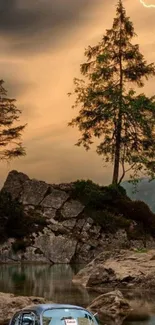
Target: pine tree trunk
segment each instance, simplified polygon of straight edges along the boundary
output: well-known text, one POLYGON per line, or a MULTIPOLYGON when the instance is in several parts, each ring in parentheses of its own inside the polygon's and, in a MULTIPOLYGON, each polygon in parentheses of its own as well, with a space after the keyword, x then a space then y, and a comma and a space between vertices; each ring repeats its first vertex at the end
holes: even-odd
POLYGON ((120 92, 121 92, 120 98, 119 109, 118 118, 116 126, 116 138, 115 149, 114 162, 113 177, 112 184, 118 184, 119 178, 119 171, 120 159, 121 141, 122 122, 122 75, 121 78, 120 86, 121 86, 120 92))
POLYGON ((116 141, 115 152, 114 166, 113 173, 113 177, 112 184, 118 184, 119 174, 119 168, 120 156, 120 152, 121 136, 121 129, 122 125, 121 118, 121 112, 119 112, 119 117, 120 119, 118 120, 117 129, 116 141))
MULTIPOLYGON (((119 101, 119 109, 116 126, 116 136, 115 151, 114 162, 113 177, 112 184, 118 184, 119 176, 119 170, 120 158, 121 140, 122 122, 122 104, 123 86, 123 76, 122 57, 122 17, 120 17, 120 35, 119 54, 119 63, 120 75, 119 86, 120 90, 119 101)), ((122 3, 121 4, 122 6, 122 3)))

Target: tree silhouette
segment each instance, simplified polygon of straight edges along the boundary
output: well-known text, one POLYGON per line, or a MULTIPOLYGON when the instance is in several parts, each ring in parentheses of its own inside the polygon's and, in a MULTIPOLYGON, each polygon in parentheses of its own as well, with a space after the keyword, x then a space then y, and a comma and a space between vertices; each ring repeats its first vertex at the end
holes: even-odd
POLYGON ((23 156, 26 154, 23 146, 21 140, 22 133, 25 128, 26 125, 18 125, 19 117, 21 113, 21 112, 15 105, 15 99, 11 99, 7 97, 7 92, 3 86, 4 82, 3 80, 0 80, 0 149, 0 160, 4 160, 8 161, 14 158, 18 157, 23 156), (14 124, 16 121, 17 125, 15 127, 14 124))
POLYGON ((155 165, 154 159, 155 153, 155 139, 154 135, 155 115, 155 96, 149 98, 142 93, 137 95, 134 87, 144 87, 144 79, 155 75, 155 68, 154 64, 147 64, 139 49, 139 45, 130 43, 135 35, 136 36, 133 25, 126 13, 125 9, 121 0, 119 0, 116 9, 116 18, 114 19, 112 29, 108 29, 99 44, 93 47, 89 46, 85 53, 88 62, 81 65, 81 73, 85 79, 74 79, 76 101, 72 108, 79 107, 79 114, 68 124, 71 126, 77 126, 82 135, 77 144, 78 146, 82 145, 88 150, 94 141, 94 136, 100 140, 97 146, 97 153, 102 156, 104 161, 113 164, 113 172, 112 183, 117 184, 121 182, 127 172, 131 169, 134 180, 141 172, 154 177, 155 165), (120 176, 120 166, 123 171, 120 176))

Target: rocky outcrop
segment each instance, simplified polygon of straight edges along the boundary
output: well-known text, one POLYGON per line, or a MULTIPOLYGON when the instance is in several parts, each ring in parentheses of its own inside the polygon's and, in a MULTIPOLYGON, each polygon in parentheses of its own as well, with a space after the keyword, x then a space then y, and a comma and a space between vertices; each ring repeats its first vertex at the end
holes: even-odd
MULTIPOLYGON (((15 239, 11 238, 3 244, 0 245, 0 262, 8 262, 13 261, 17 262, 26 261, 53 263, 69 263, 73 262, 86 263, 91 261, 96 256, 103 251, 114 249, 134 247, 143 248, 144 244, 143 240, 129 240, 127 233, 125 229, 118 229, 115 233, 105 232, 104 225, 102 226, 90 217, 89 213, 85 208, 84 204, 71 195, 75 185, 74 183, 57 185, 53 184, 48 184, 44 182, 33 179, 29 179, 27 175, 13 171, 9 173, 3 188, 1 192, 9 192, 13 199, 17 199, 23 204, 25 213, 28 219, 35 215, 39 218, 46 221, 46 225, 42 226, 42 229, 37 231, 37 224, 34 232, 30 232, 29 238, 23 238, 18 249, 14 250, 13 247, 16 241, 15 239), (24 245, 24 249, 19 247, 24 245)), ((155 242, 150 236, 147 242, 147 246, 155 247, 155 242)))
POLYGON ((80 284, 86 287, 90 287, 100 292, 104 291, 105 287, 114 288, 130 288, 128 289, 142 288, 151 290, 155 290, 155 275, 154 271, 155 267, 155 250, 151 250, 146 252, 125 250, 120 251, 106 252, 100 254, 90 263, 83 269, 73 278, 73 283, 80 284))
POLYGON ((4 325, 9 323, 9 321, 12 317, 14 314, 14 313, 23 308, 32 305, 41 304, 46 303, 46 300, 44 298, 36 297, 17 296, 8 293, 0 293, 0 324, 4 325))
POLYGON ((11 195, 13 199, 19 198, 23 190, 23 186, 26 181, 29 181, 29 177, 23 173, 19 173, 15 170, 9 173, 4 185, 3 190, 5 190, 7 192, 11 193, 11 195))
POLYGON ((102 323, 103 324, 112 324, 110 325, 117 324, 122 324, 124 320, 128 317, 132 310, 132 309, 128 301, 124 298, 122 293, 120 291, 116 290, 116 291, 106 293, 101 295, 94 299, 94 301, 88 307, 89 310, 95 314, 96 314, 99 319, 102 323))

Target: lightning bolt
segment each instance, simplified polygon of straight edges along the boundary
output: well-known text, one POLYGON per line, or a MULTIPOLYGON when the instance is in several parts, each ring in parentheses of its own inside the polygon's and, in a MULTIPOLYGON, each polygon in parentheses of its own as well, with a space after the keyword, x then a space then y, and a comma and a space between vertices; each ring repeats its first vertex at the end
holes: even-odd
POLYGON ((144 7, 149 8, 155 8, 155 4, 148 4, 148 5, 143 1, 145 0, 140 0, 140 2, 144 7))

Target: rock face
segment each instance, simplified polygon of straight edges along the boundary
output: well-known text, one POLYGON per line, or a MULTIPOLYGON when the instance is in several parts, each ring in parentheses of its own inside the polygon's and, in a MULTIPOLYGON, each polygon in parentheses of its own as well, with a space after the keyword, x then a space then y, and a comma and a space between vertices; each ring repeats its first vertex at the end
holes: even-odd
POLYGON ((23 189, 20 196, 20 200, 24 205, 28 205, 37 206, 42 202, 48 190, 48 186, 45 182, 34 180, 26 180, 23 185, 23 189))
POLYGON ((104 291, 105 287, 114 288, 130 288, 128 289, 142 288, 151 290, 155 290, 155 275, 154 271, 155 267, 155 250, 151 250, 146 252, 133 251, 127 250, 122 250, 118 252, 105 252, 100 254, 90 263, 83 269, 74 277, 73 282, 84 286, 93 288, 93 289, 101 292, 104 291))
POLYGON ((9 173, 6 181, 3 188, 5 191, 11 193, 13 199, 19 198, 23 190, 23 186, 25 182, 29 180, 29 177, 21 172, 19 174, 17 171, 13 171, 9 173))
POLYGON ((45 302, 47 301, 43 298, 37 297, 15 296, 13 294, 5 293, 0 293, 0 324, 8 324, 9 321, 16 311, 17 311, 23 308, 31 305, 47 303, 45 302))
POLYGON ((58 264, 59 263, 63 263, 68 264, 72 258, 74 254, 76 247, 77 241, 74 240, 70 238, 68 239, 62 236, 63 235, 57 236, 55 236, 50 230, 50 233, 46 233, 41 235, 36 238, 35 243, 36 246, 45 257, 48 260, 52 263, 58 264))
POLYGON ((50 190, 51 188, 51 194, 50 194, 45 197, 41 203, 41 205, 42 207, 58 209, 61 208, 61 207, 66 201, 69 197, 69 195, 63 191, 55 189, 54 190, 51 186, 50 190))
MULTIPOLYGON (((31 261, 53 263, 69 263, 73 262, 84 263, 90 262, 96 256, 103 251, 119 248, 139 247, 143 249, 144 245, 142 240, 137 241, 129 240, 125 229, 118 230, 115 234, 105 232, 104 228, 94 221, 90 216, 88 212, 85 212, 85 206, 79 201, 72 197, 72 192, 74 188, 74 183, 68 184, 53 185, 33 179, 32 180, 25 174, 12 171, 7 178, 2 191, 9 192, 14 199, 17 198, 23 204, 27 218, 31 218, 32 212, 39 217, 45 218, 46 224, 41 231, 32 233, 28 240, 28 244, 24 250, 19 250, 15 253, 12 247, 15 241, 14 239, 10 239, 2 245, 0 245, 0 262, 10 262, 31 261)), ((150 238, 147 243, 147 246, 155 247, 155 241, 150 238)))
POLYGON ((102 323, 105 324, 112 324, 110 325, 117 324, 122 324, 124 319, 126 319, 129 315, 132 309, 128 301, 125 299, 120 291, 116 290, 116 291, 106 293, 99 296, 92 302, 90 306, 86 307, 92 312, 97 314, 97 316, 102 323))

